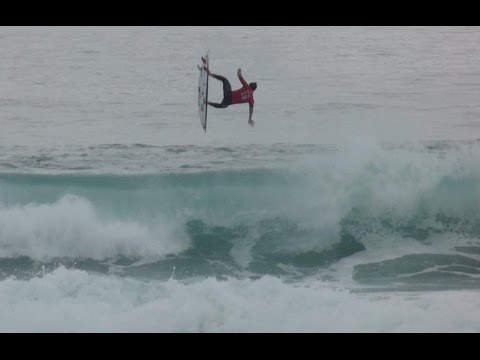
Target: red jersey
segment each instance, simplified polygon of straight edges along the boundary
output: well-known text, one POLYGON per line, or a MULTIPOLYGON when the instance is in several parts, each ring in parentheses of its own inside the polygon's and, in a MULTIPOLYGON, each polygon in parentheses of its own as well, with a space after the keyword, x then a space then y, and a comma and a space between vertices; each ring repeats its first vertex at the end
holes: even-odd
POLYGON ((239 76, 239 78, 243 86, 243 87, 237 90, 232 91, 232 104, 249 103, 250 107, 252 107, 254 103, 253 92, 250 88, 248 84, 243 78, 242 76, 239 76))

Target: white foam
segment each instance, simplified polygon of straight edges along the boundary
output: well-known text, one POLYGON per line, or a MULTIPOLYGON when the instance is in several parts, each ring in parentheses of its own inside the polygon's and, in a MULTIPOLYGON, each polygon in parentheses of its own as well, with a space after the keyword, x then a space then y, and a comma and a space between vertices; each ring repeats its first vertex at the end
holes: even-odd
POLYGON ((80 196, 66 195, 56 202, 49 204, 30 204, 23 206, 0 208, 0 257, 28 256, 39 260, 50 257, 85 257, 99 260, 116 256, 145 257, 159 256, 185 249, 188 245, 188 238, 171 225, 160 219, 156 226, 147 226, 134 220, 120 221, 102 219, 96 211, 91 202, 80 196))
POLYGON ((344 288, 321 282, 298 284, 286 284, 276 278, 266 276, 258 280, 235 280, 219 281, 211 278, 189 284, 180 283, 176 280, 141 282, 132 279, 92 275, 82 271, 60 268, 44 277, 23 281, 8 279, 0 282, 0 332, 7 332, 476 332, 480 331, 480 298, 477 291, 448 291, 417 294, 398 293, 368 294, 355 294, 344 288))

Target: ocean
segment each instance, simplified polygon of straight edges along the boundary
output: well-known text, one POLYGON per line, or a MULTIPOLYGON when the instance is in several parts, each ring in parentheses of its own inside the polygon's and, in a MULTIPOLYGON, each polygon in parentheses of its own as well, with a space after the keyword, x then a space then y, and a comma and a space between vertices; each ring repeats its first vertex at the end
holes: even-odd
MULTIPOLYGON (((236 332, 480 332, 480 27, 222 27, 218 26, 100 27, 44 27, 0 27, 0 332, 236 332), (228 77, 234 89, 241 87, 235 73, 240 67, 247 82, 256 81, 254 127, 248 126, 248 104, 209 110, 206 133, 201 126, 197 109, 198 63, 208 49, 211 72, 228 77)), ((210 78, 209 101, 221 102, 221 82, 210 78)))

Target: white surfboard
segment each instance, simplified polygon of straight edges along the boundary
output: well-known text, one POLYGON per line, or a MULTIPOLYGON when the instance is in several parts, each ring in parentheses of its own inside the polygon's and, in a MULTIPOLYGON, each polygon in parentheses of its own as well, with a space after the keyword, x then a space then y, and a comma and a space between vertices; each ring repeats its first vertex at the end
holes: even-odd
POLYGON ((207 112, 208 90, 208 76, 205 66, 208 70, 209 63, 208 50, 204 58, 205 62, 202 61, 202 64, 198 66, 200 73, 199 77, 198 92, 198 106, 200 121, 203 128, 206 133, 207 117, 207 112))

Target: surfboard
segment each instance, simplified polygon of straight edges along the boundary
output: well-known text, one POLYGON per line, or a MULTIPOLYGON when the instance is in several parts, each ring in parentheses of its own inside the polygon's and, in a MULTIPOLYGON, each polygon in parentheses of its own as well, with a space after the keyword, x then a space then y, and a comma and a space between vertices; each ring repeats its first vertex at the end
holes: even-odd
POLYGON ((208 90, 208 75, 206 69, 208 69, 209 63, 209 55, 207 50, 206 56, 201 60, 202 64, 197 66, 200 72, 199 76, 198 91, 198 104, 199 116, 202 127, 206 133, 207 117, 207 112, 208 90))

